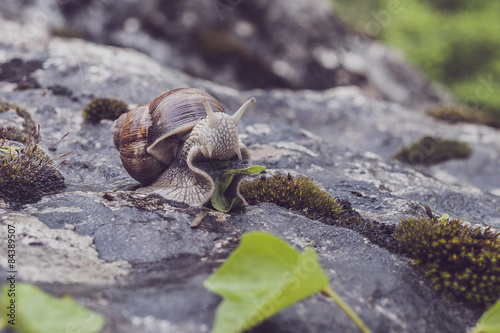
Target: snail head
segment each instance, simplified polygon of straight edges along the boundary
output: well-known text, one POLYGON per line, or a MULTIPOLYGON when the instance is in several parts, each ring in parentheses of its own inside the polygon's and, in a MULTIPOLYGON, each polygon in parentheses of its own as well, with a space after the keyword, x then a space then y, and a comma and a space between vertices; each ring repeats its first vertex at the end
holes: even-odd
POLYGON ((235 114, 231 116, 221 112, 214 113, 210 105, 204 97, 202 101, 207 113, 207 118, 199 122, 192 131, 191 137, 196 137, 202 154, 207 159, 214 159, 227 160, 237 155, 240 162, 242 158, 238 133, 236 126, 244 112, 247 110, 250 105, 256 101, 255 98, 252 98, 242 105, 235 114))

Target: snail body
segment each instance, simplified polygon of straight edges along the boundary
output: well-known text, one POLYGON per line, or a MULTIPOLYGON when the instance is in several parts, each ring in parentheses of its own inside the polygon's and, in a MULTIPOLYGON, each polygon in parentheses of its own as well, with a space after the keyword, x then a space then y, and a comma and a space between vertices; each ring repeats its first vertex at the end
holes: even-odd
MULTIPOLYGON (((113 127, 113 139, 123 164, 130 176, 146 186, 137 190, 146 193, 157 193, 168 199, 185 203, 192 206, 202 205, 208 202, 215 188, 213 179, 203 170, 194 165, 196 161, 213 159, 228 160, 237 156, 239 161, 250 159, 249 152, 246 146, 240 142, 236 125, 244 112, 256 99, 250 99, 232 116, 226 114, 222 106, 214 97, 202 90, 191 88, 181 88, 164 93, 147 104, 140 105, 117 119, 113 127)), ((245 203, 237 189, 236 194, 245 203)))

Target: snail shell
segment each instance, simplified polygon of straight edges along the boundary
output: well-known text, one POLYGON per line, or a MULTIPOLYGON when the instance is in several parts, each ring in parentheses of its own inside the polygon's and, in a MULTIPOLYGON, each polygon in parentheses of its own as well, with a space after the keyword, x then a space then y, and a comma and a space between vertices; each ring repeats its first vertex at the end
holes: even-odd
POLYGON ((182 88, 163 93, 148 104, 140 105, 127 113, 120 116, 115 122, 113 130, 114 143, 120 153, 120 157, 125 168, 131 177, 145 185, 152 183, 172 163, 177 153, 178 148, 189 133, 199 121, 207 116, 205 109, 201 101, 202 96, 206 98, 214 112, 225 112, 222 106, 213 96, 202 90, 191 88, 182 88))
MULTIPOLYGON (((240 161, 244 158, 250 160, 248 149, 239 141, 236 125, 244 111, 256 100, 253 98, 247 102, 232 116, 227 115, 222 106, 213 96, 202 90, 191 88, 181 88, 164 93, 147 104, 140 105, 116 119, 113 129, 113 141, 120 153, 121 160, 127 172, 135 179, 148 187, 142 188, 141 192, 153 191, 162 195, 168 199, 187 203, 191 205, 201 205, 208 201, 214 189, 213 179, 205 172, 194 166, 193 162, 201 158, 210 159, 229 159, 237 155, 240 161)), ((236 189, 237 195, 244 201, 236 189)))

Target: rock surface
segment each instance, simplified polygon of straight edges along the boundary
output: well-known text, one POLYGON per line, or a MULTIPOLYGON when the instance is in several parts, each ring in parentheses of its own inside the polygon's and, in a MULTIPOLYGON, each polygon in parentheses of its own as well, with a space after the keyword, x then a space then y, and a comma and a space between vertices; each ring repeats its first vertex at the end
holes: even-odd
POLYGON ((271 2, 259 0, 205 1, 200 0, 148 1, 135 0, 120 2, 98 0, 78 1, 74 0, 56 1, 32 0, 27 3, 21 2, 6 2, 0 5, 0 11, 5 17, 22 19, 27 25, 26 32, 48 27, 58 35, 83 38, 95 42, 132 48, 145 53, 167 66, 181 70, 193 76, 208 79, 214 82, 239 89, 263 88, 322 89, 353 85, 360 86, 364 92, 409 106, 422 108, 426 105, 449 100, 446 95, 427 81, 395 51, 379 44, 362 32, 354 31, 345 25, 335 14, 331 0, 297 0, 293 2, 281 0, 271 2))
MULTIPOLYGON (((60 167, 68 185, 66 190, 14 211, 5 204, 0 207, 2 245, 6 238, 6 224, 15 224, 18 239, 19 275, 23 280, 35 283, 55 295, 71 294, 81 303, 105 315, 108 321, 104 332, 208 332, 220 299, 203 288, 202 283, 223 261, 237 245, 242 233, 253 230, 269 231, 287 240, 297 248, 313 245, 330 280, 330 284, 375 332, 462 332, 474 325, 482 312, 436 293, 420 272, 412 266, 410 260, 373 244, 354 231, 324 224, 272 204, 249 206, 229 214, 216 213, 206 208, 176 208, 157 197, 145 197, 131 191, 138 185, 125 173, 112 142, 110 121, 101 121, 97 126, 84 121, 81 111, 93 97, 117 98, 133 105, 149 101, 165 90, 182 87, 203 88, 218 98, 230 114, 252 95, 259 100, 238 124, 242 139, 252 152, 256 164, 266 165, 269 171, 300 173, 311 177, 333 196, 347 199, 363 217, 394 225, 402 218, 423 212, 421 204, 427 203, 438 214, 448 213, 480 226, 500 227, 499 197, 493 195, 500 184, 494 165, 499 164, 500 140, 498 131, 476 125, 448 125, 434 120, 415 110, 368 97, 358 87, 342 87, 323 91, 255 90, 240 91, 213 82, 195 78, 160 63, 137 51, 93 44, 82 40, 51 37, 47 30, 37 28, 28 34, 30 24, 1 20, 5 34, 0 35, 0 63, 16 62, 28 68, 33 61, 42 62, 41 69, 25 70, 25 75, 39 84, 39 88, 14 90, 19 85, 8 77, 0 81, 0 98, 26 108, 41 125, 42 145, 46 148, 54 144, 69 130, 71 134, 57 146, 55 154, 71 151, 71 159, 60 167), (396 149, 421 135, 436 133, 470 142, 475 155, 466 161, 450 162, 420 171, 389 159, 396 149), (189 224, 201 210, 209 213, 198 228, 190 229, 189 224)), ((285 310, 256 328, 254 332, 355 332, 356 328, 338 308, 324 296, 318 294, 285 310)), ((0 265, 4 274, 6 258, 2 251, 0 265)))

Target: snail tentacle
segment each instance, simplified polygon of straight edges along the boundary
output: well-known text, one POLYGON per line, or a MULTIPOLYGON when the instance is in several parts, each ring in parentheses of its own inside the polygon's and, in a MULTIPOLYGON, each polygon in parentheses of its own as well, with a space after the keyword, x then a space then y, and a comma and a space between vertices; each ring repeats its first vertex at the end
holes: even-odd
POLYGON ((218 119, 217 119, 213 110, 209 103, 207 102, 206 98, 202 97, 202 102, 205 108, 207 114, 207 118, 209 122, 210 126, 214 127, 217 126, 218 122, 218 119))
POLYGON ((244 112, 248 109, 250 105, 254 103, 256 100, 253 96, 252 98, 243 104, 236 112, 232 117, 233 122, 234 122, 236 126, 237 124, 241 118, 244 112))

